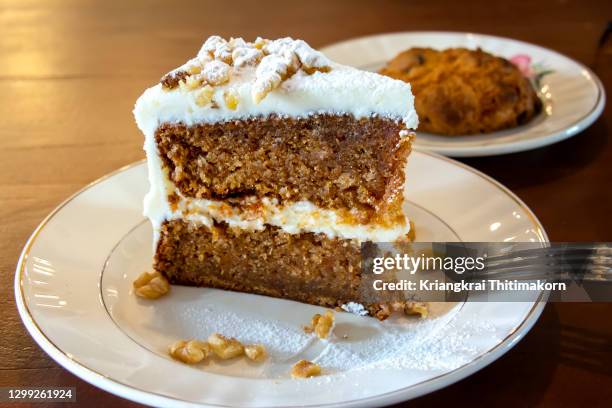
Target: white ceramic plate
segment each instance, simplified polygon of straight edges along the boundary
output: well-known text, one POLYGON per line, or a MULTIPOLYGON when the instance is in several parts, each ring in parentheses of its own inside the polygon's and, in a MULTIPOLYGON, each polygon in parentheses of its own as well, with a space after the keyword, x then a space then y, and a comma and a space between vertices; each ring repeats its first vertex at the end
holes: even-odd
MULTIPOLYGON (((301 328, 319 308, 290 301, 210 289, 173 287, 170 294, 156 301, 139 300, 131 292, 131 283, 142 271, 151 269, 151 228, 141 214, 142 199, 148 187, 145 164, 141 162, 119 170, 83 189, 61 205, 40 224, 24 248, 16 271, 15 292, 20 315, 33 338, 57 362, 81 378, 112 393, 142 403, 159 406, 209 405, 214 406, 368 406, 388 404, 412 398, 439 389, 475 372, 505 353, 530 329, 543 309, 546 293, 536 293, 525 303, 491 303, 433 304, 432 319, 420 320, 403 317, 381 323, 373 318, 337 313, 336 339, 326 344, 305 335, 301 328), (247 342, 266 343, 271 358, 261 365, 238 361, 189 366, 174 361, 165 354, 168 344, 181 338, 205 338, 214 330, 247 342), (288 374, 291 364, 301 358, 316 360, 323 366, 326 375, 306 380, 291 380, 288 374)), ((408 210, 415 223, 419 241, 524 241, 545 242, 547 238, 538 220, 518 198, 492 179, 464 165, 436 155, 415 151, 408 162, 408 210)))
POLYGON ((455 136, 450 137, 418 132, 416 143, 418 147, 450 156, 461 157, 496 155, 529 150, 558 142, 579 133, 594 122, 602 112, 605 104, 605 93, 602 83, 592 71, 583 65, 554 51, 521 41, 481 34, 444 32, 404 32, 363 37, 332 44, 321 49, 327 56, 340 63, 368 70, 377 71, 400 52, 412 47, 427 47, 442 49, 453 47, 480 48, 491 53, 523 64, 523 71, 532 76, 544 105, 542 113, 527 124, 515 128, 481 135, 455 136))

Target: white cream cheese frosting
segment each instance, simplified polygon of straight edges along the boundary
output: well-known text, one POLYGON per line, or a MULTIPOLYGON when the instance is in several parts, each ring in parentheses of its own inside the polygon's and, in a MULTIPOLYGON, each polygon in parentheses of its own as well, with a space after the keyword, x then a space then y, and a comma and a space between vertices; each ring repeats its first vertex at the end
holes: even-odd
MULTIPOLYGON (((418 121, 410 85, 402 81, 334 63, 302 41, 286 38, 267 42, 263 48, 271 51, 257 63, 231 66, 220 60, 210 59, 216 56, 227 58, 229 43, 219 37, 211 37, 204 45, 197 57, 173 72, 197 72, 173 89, 167 89, 160 84, 148 89, 137 101, 134 112, 138 126, 147 135, 154 131, 161 123, 168 122, 172 123, 181 122, 188 126, 193 124, 229 121, 274 114, 296 118, 322 113, 339 114, 349 114, 357 118, 368 117, 377 115, 403 122, 407 129, 416 129, 418 121), (284 63, 291 63, 292 59, 288 55, 299 59, 291 76, 283 70, 284 63), (209 103, 202 104, 200 97, 205 90, 212 94, 209 103), (301 59, 314 66, 312 71, 304 65, 299 66, 301 59), (258 94, 267 87, 271 88, 260 101, 258 94), (229 105, 226 97, 229 93, 237 106, 229 105), (266 61, 271 62, 262 69, 266 61), (215 84, 207 88, 204 84, 215 84)), ((258 50, 253 43, 246 43, 241 39, 233 39, 235 43, 246 45, 236 50, 258 50)))
POLYGON ((316 72, 310 75, 298 72, 279 86, 258 103, 251 99, 255 77, 254 72, 248 70, 240 71, 226 84, 214 87, 211 105, 199 106, 197 100, 199 95, 197 91, 179 88, 167 91, 160 84, 148 89, 138 100, 134 111, 139 128, 145 133, 153 131, 163 122, 175 123, 180 122, 188 126, 199 123, 223 122, 248 118, 275 115, 283 117, 302 118, 315 114, 349 114, 357 118, 380 116, 403 122, 407 129, 415 129, 418 124, 418 119, 413 107, 413 97, 408 84, 373 73, 360 71, 350 67, 332 64, 332 70, 326 73, 316 72), (235 109, 229 108, 223 96, 230 91, 239 101, 235 109))
POLYGON ((155 140, 155 132, 161 123, 182 123, 188 126, 199 123, 221 122, 273 115, 281 117, 301 118, 317 114, 346 114, 358 118, 380 116, 403 123, 405 130, 400 131, 401 138, 417 126, 418 122, 410 86, 404 82, 334 63, 302 41, 287 38, 274 41, 258 39, 252 44, 239 39, 225 40, 219 37, 210 37, 196 58, 174 71, 192 73, 171 90, 160 84, 146 90, 136 103, 134 114, 138 126, 145 136, 144 149, 146 153, 151 188, 145 199, 144 214, 149 217, 157 234, 164 220, 182 218, 210 225, 213 220, 241 228, 260 229, 268 225, 278 226, 288 233, 313 232, 329 236, 356 240, 393 241, 405 236, 409 230, 408 222, 390 227, 346 223, 332 210, 321 209, 309 202, 288 203, 284 206, 267 199, 261 200, 259 216, 230 208, 224 202, 183 197, 170 180, 162 166, 155 140), (177 205, 171 208, 167 198, 171 193, 180 196, 177 205))

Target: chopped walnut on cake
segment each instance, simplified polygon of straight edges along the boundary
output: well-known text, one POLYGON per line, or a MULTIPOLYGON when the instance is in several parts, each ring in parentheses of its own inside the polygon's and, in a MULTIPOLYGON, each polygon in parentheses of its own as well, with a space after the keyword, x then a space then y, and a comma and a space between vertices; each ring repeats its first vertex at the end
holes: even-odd
MULTIPOLYGON (((326 73, 331 70, 330 61, 321 53, 313 49, 305 42, 301 40, 294 40, 288 37, 276 40, 269 40, 258 38, 253 42, 247 42, 240 38, 233 38, 228 41, 218 36, 211 36, 204 44, 196 57, 181 67, 169 73, 162 78, 161 83, 166 90, 172 90, 178 87, 184 91, 191 91, 203 86, 219 86, 228 83, 233 76, 248 75, 248 70, 254 71, 251 95, 253 101, 258 104, 271 92, 282 84, 286 80, 301 70, 308 75, 318 72, 326 73)), ((227 106, 237 105, 236 99, 227 106)), ((207 105, 200 102, 200 106, 207 105)))

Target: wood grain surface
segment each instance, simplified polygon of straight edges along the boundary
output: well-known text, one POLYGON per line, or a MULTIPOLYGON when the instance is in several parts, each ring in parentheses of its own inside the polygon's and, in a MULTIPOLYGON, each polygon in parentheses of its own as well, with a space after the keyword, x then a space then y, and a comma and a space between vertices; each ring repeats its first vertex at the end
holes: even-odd
MULTIPOLYGON (((0 0, 0 325, 0 386, 77 386, 77 406, 97 407, 136 405, 84 383, 53 362, 31 339, 20 322, 14 303, 13 276, 19 253, 32 230, 58 203, 85 184, 121 166, 143 158, 142 139, 130 113, 135 100, 145 88, 158 81, 162 74, 194 55, 205 37, 211 34, 252 38, 288 36, 303 38, 315 46, 373 33, 413 30, 468 31, 512 37, 555 49, 589 66, 600 77, 609 91, 612 83, 612 39, 602 38, 612 19, 612 2, 605 0, 589 2, 573 0, 545 1, 338 1, 103 1, 58 1, 0 0)), ((463 405, 528 406, 610 406, 612 399, 612 303, 592 304, 549 304, 531 332, 510 352, 485 369, 459 383, 411 402, 411 406, 463 405)), ((569 140, 537 150, 504 156, 462 160, 505 184, 533 209, 553 241, 612 241, 612 148, 610 142, 610 107, 591 128, 569 140)))

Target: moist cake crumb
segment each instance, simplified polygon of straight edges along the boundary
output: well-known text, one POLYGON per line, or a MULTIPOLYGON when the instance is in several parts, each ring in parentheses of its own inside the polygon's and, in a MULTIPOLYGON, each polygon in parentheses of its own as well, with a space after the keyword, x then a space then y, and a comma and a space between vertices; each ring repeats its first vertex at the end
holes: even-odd
POLYGON ((384 118, 355 119, 348 116, 318 115, 307 119, 284 119, 275 117, 188 126, 181 124, 162 124, 156 132, 156 142, 165 167, 171 179, 184 196, 203 199, 230 200, 253 195, 277 199, 281 205, 286 202, 309 201, 323 208, 344 210, 354 215, 357 223, 393 224, 404 217, 401 207, 407 157, 410 151, 410 138, 399 138, 401 124, 384 118))
POLYGON ((331 308, 338 307, 353 302, 362 303, 368 314, 383 320, 390 316, 393 310, 389 304, 391 300, 384 298, 387 294, 369 290, 371 279, 385 279, 386 275, 363 275, 361 268, 361 245, 353 240, 327 238, 324 234, 305 233, 289 234, 276 227, 268 227, 262 230, 246 230, 230 227, 224 223, 214 223, 211 227, 195 224, 182 220, 165 221, 161 229, 154 263, 156 270, 161 270, 171 283, 192 286, 210 287, 290 299, 331 308))

